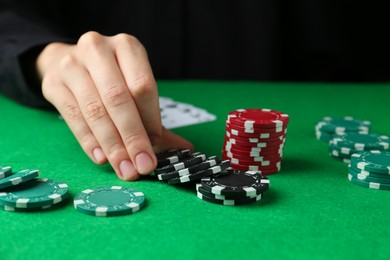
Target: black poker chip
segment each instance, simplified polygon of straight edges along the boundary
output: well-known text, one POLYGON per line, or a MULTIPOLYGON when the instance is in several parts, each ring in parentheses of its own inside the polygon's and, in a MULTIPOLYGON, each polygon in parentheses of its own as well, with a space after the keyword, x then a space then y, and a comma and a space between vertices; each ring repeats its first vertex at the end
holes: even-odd
POLYGON ((202 187, 206 190, 214 194, 219 195, 233 195, 241 194, 247 196, 253 196, 259 192, 264 192, 268 190, 270 182, 268 178, 257 171, 247 171, 227 169, 224 174, 220 175, 215 175, 208 177, 202 178, 201 181, 202 187))
POLYGON ((228 160, 224 160, 216 165, 199 171, 197 172, 191 173, 177 178, 173 178, 169 180, 168 181, 169 184, 174 184, 185 183, 194 181, 202 179, 204 177, 219 173, 224 171, 228 168, 230 167, 230 161, 228 160))
POLYGON ((239 205, 244 205, 253 203, 258 201, 261 200, 262 196, 262 194, 260 194, 253 198, 247 198, 231 200, 225 199, 217 199, 212 197, 206 196, 201 193, 197 192, 197 197, 205 201, 217 204, 224 205, 232 206, 239 205))
POLYGON ((216 156, 212 156, 208 158, 207 159, 207 160, 201 162, 195 165, 193 165, 187 168, 182 169, 177 171, 173 171, 168 173, 159 174, 158 177, 159 180, 169 180, 174 178, 178 178, 182 176, 188 175, 194 173, 207 169, 216 165, 220 162, 220 159, 216 156))
POLYGON ((160 153, 156 154, 157 160, 157 169, 169 165, 173 163, 176 163, 186 158, 190 157, 191 154, 189 149, 182 150, 178 149, 173 149, 160 153))
POLYGON ((198 183, 197 185, 196 183, 196 190, 197 192, 202 194, 202 195, 217 199, 228 200, 237 200, 249 198, 254 198, 261 194, 263 193, 259 191, 254 195, 246 196, 245 194, 241 194, 239 193, 231 195, 220 195, 214 194, 203 188, 202 184, 198 183))
POLYGON ((160 168, 156 168, 154 172, 155 175, 163 174, 168 173, 186 168, 200 163, 206 160, 206 155, 200 152, 195 152, 187 158, 184 159, 178 162, 167 165, 160 168))

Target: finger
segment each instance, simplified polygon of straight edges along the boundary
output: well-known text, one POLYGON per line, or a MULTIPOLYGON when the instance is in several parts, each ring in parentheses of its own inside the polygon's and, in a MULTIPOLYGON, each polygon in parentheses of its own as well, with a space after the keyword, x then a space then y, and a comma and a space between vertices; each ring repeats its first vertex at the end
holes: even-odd
POLYGON ((92 35, 82 41, 83 49, 88 56, 93 58, 84 59, 87 68, 97 88, 104 106, 121 137, 128 153, 139 174, 146 174, 151 173, 157 164, 157 160, 154 154, 148 137, 138 112, 137 107, 127 87, 126 83, 118 66, 117 61, 111 48, 101 42, 103 40, 96 35, 92 35))
POLYGON ((47 84, 47 81, 43 81, 44 86, 49 85, 43 89, 45 89, 44 93, 45 97, 48 101, 54 105, 64 119, 84 151, 90 158, 93 162, 100 164, 107 162, 107 159, 97 140, 96 139, 85 121, 83 117, 77 102, 72 93, 68 90, 66 86, 61 83, 53 84, 53 82, 47 84))
POLYGON ((194 148, 192 143, 180 136, 164 128, 163 128, 162 132, 162 136, 159 141, 157 145, 153 147, 155 152, 157 153, 176 148, 185 149, 190 149, 191 152, 194 152, 194 148))
POLYGON ((77 102, 83 117, 102 148, 118 177, 125 180, 136 180, 139 176, 128 155, 121 138, 114 124, 108 114, 100 98, 100 96, 87 70, 72 56, 69 56, 64 58, 61 64, 62 68, 62 75, 63 80, 73 94, 77 102))
POLYGON ((157 85, 145 50, 141 44, 133 37, 126 35, 119 35, 110 39, 117 48, 115 50, 118 63, 130 92, 134 99, 144 126, 152 142, 153 141, 161 136, 162 128, 160 111, 157 85))

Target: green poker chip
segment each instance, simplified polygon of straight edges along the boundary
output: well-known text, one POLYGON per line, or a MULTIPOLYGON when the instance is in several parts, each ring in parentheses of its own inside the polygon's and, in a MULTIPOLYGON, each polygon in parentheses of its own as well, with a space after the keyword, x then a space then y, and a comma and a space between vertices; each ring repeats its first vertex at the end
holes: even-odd
POLYGON ((336 135, 331 139, 331 144, 335 145, 339 147, 347 147, 356 150, 360 151, 367 150, 387 150, 389 147, 390 139, 388 136, 375 134, 371 133, 372 134, 364 134, 351 132, 340 135, 336 135))
POLYGON ((356 153, 351 156, 351 166, 363 170, 379 174, 390 174, 390 152, 384 151, 373 150, 371 151, 367 151, 359 153, 356 153))
POLYGON ((21 184, 22 183, 26 182, 35 178, 39 176, 39 171, 37 170, 33 170, 28 169, 24 170, 14 173, 11 175, 2 179, 0 179, 0 189, 2 189, 21 184))
POLYGON ((316 130, 321 131, 325 131, 329 133, 335 133, 358 132, 363 132, 368 133, 370 129, 371 125, 371 122, 364 120, 355 119, 355 118, 348 116, 344 116, 346 117, 324 117, 316 126, 316 130))
POLYGON ((374 175, 368 172, 364 172, 362 173, 354 170, 353 168, 349 167, 348 168, 348 173, 354 177, 360 180, 368 182, 372 182, 384 184, 389 184, 390 186, 390 175, 384 175, 380 176, 374 175))
POLYGON ((120 186, 112 186, 108 187, 99 187, 92 189, 88 189, 83 191, 76 196, 74 200, 74 206, 77 211, 89 215, 105 217, 110 216, 116 216, 129 214, 137 212, 145 206, 146 202, 145 196, 142 192, 120 186))
POLYGON ((387 184, 372 182, 356 179, 353 175, 349 174, 348 173, 348 178, 351 182, 360 186, 361 186, 372 189, 385 190, 390 190, 390 184, 387 184))
POLYGON ((0 200, 0 210, 11 212, 36 212, 49 209, 53 206, 50 205, 41 207, 33 208, 19 208, 3 204, 0 200))
POLYGON ((57 181, 45 178, 39 178, 26 182, 16 186, 11 187, 0 192, 0 202, 5 205, 12 207, 19 208, 40 208, 60 203, 62 201, 67 198, 69 194, 68 185, 64 183, 57 181))
POLYGON ((0 166, 0 180, 5 178, 11 175, 12 175, 12 168, 9 166, 0 166))

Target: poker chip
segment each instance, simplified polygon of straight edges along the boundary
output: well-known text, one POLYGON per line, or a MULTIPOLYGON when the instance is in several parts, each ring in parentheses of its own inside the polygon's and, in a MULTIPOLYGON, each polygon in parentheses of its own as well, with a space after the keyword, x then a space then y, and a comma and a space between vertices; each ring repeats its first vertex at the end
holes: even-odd
POLYGON ((346 163, 350 163, 352 154, 359 153, 363 151, 378 150, 385 150, 389 148, 390 139, 386 136, 373 133, 366 133, 364 134, 356 132, 348 132, 343 134, 333 135, 329 143, 329 151, 331 156, 336 159, 340 159, 346 163))
POLYGON ((31 208, 19 208, 3 204, 0 200, 0 210, 11 212, 35 212, 45 210, 52 208, 52 206, 50 205, 41 207, 31 208))
POLYGON ((284 114, 278 111, 273 110, 269 109, 239 109, 229 113, 227 120, 227 122, 250 128, 258 127, 269 128, 283 127, 283 126, 287 125, 289 118, 287 114, 284 114))
POLYGON ((390 184, 373 182, 361 180, 357 178, 350 174, 348 174, 348 178, 351 182, 360 186, 366 187, 366 188, 382 190, 390 190, 390 184))
POLYGON ((336 135, 332 138, 331 143, 335 145, 335 146, 346 147, 353 149, 356 151, 371 150, 387 150, 389 147, 390 140, 388 136, 375 134, 373 133, 369 134, 365 134, 359 133, 351 132, 340 135, 336 135))
POLYGON ((348 173, 354 177, 360 180, 368 182, 373 182, 377 183, 390 184, 390 175, 377 175, 377 174, 366 171, 360 171, 356 170, 350 166, 348 168, 348 173))
POLYGON ((39 176, 39 171, 37 170, 33 170, 28 169, 17 172, 16 172, 2 179, 0 179, 0 189, 2 189, 21 184, 22 183, 26 182, 35 178, 39 176))
POLYGON ((264 192, 268 190, 270 182, 267 177, 262 175, 259 171, 247 171, 228 169, 225 174, 202 178, 201 181, 202 187, 206 190, 214 194, 219 195, 225 195, 235 196, 233 195, 256 196, 260 192, 264 192))
POLYGON ((12 175, 12 168, 9 166, 0 166, 0 180, 5 178, 11 175, 12 175))
POLYGON ((258 192, 254 195, 248 196, 240 194, 231 196, 227 195, 222 195, 214 194, 210 192, 203 188, 202 184, 198 183, 197 185, 196 183, 196 191, 201 194, 215 199, 228 200, 234 200, 248 198, 256 198, 257 196, 263 194, 260 192, 258 192))
POLYGON ((206 155, 202 153, 198 152, 192 154, 192 155, 185 159, 176 163, 170 164, 154 170, 154 174, 157 175, 171 172, 176 171, 195 165, 200 163, 206 160, 206 155))
POLYGON ((210 202, 212 203, 230 206, 243 205, 250 204, 258 201, 261 200, 262 196, 262 194, 260 194, 257 196, 253 198, 248 198, 232 200, 220 199, 215 199, 217 198, 207 196, 199 192, 197 192, 197 197, 204 201, 210 202))
POLYGON ((371 151, 365 151, 358 153, 353 154, 351 158, 351 166, 363 170, 379 174, 386 174, 386 175, 390 174, 390 152, 384 151, 373 150, 371 151))
POLYGON ((19 208, 41 208, 57 204, 61 202, 69 196, 68 186, 64 183, 46 178, 37 178, 6 189, 0 192, 0 200, 2 204, 12 207, 19 208))
POLYGON ((174 171, 167 173, 160 174, 157 176, 159 180, 168 180, 179 177, 184 176, 201 171, 217 165, 220 161, 219 157, 214 156, 210 156, 212 157, 207 158, 207 160, 183 169, 176 171, 174 171))
POLYGON ((230 162, 229 160, 225 160, 220 163, 216 165, 206 169, 198 171, 198 172, 188 174, 177 178, 173 178, 168 180, 168 184, 174 184, 185 183, 202 179, 204 177, 223 172, 225 170, 230 167, 230 162))
POLYGON ((161 168, 170 164, 175 163, 181 161, 181 160, 189 157, 190 156, 190 152, 188 149, 182 150, 177 149, 173 149, 160 153, 156 154, 157 160, 157 168, 161 168))
POLYGON ((289 119, 288 115, 281 112, 269 109, 239 109, 230 112, 227 117, 226 124, 226 132, 222 152, 222 159, 231 161, 231 168, 239 170, 256 170, 260 171, 264 174, 271 174, 280 171, 280 166, 282 159, 285 140, 286 140, 287 126, 289 119))
POLYGON ((76 196, 74 200, 74 206, 76 210, 84 214, 103 217, 124 215, 134 213, 138 211, 144 207, 147 202, 143 193, 130 188, 126 188, 121 186, 111 186, 109 187, 98 187, 94 189, 88 189, 83 191, 76 196))
POLYGON ((343 134, 353 132, 365 134, 369 133, 371 125, 371 121, 356 119, 350 116, 345 116, 343 117, 325 117, 316 124, 315 129, 315 134, 317 139, 325 142, 329 142, 333 137, 333 135, 338 134, 343 134))

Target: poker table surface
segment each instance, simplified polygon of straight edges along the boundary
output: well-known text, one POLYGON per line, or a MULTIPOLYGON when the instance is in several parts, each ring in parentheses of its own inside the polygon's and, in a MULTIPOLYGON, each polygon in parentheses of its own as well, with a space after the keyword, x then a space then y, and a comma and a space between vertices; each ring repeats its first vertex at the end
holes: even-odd
POLYGON ((372 121, 372 132, 390 135, 390 85, 382 83, 360 83, 240 82, 180 81, 158 81, 159 94, 181 102, 189 103, 202 108, 217 116, 215 121, 179 128, 172 130, 193 142, 196 151, 221 156, 227 113, 238 108, 269 108, 288 113, 290 118, 281 171, 269 177, 271 187, 260 202, 244 206, 225 206, 209 203, 196 198, 195 185, 174 186, 149 177, 133 182, 125 182, 118 179, 109 165, 94 165, 81 149, 64 121, 59 120, 57 112, 24 107, 0 95, 0 164, 12 166, 15 171, 32 167, 40 170, 40 177, 61 180, 69 185, 71 197, 63 206, 51 210, 29 213, 0 211, 0 259, 150 259, 372 259, 390 259, 390 192, 385 190, 374 190, 355 185, 347 179, 347 165, 330 157, 326 143, 316 140, 314 125, 325 116, 349 116, 372 121), (86 188, 119 185, 143 191, 147 199, 147 206, 142 210, 131 215, 116 217, 96 217, 78 213, 73 206, 73 197, 86 188))

